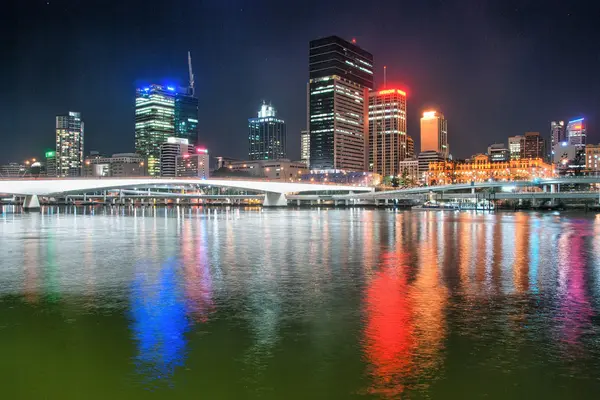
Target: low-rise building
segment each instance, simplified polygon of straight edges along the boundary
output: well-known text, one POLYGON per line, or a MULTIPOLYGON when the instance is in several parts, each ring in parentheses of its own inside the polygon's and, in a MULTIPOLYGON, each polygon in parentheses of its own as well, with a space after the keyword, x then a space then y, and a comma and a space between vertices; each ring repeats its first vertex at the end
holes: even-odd
POLYGON ((177 157, 177 168, 176 177, 185 177, 207 179, 209 178, 209 157, 207 149, 198 148, 194 154, 184 154, 177 157))
POLYGON ((536 159, 526 159, 514 160, 503 162, 495 162, 490 160, 489 156, 481 154, 464 161, 445 161, 430 163, 428 172, 426 174, 426 184, 431 185, 462 184, 474 182, 530 180, 554 177, 554 170, 552 166, 544 162, 540 158, 536 159))
MULTIPOLYGON (((414 184, 418 182, 420 178, 419 171, 419 161, 416 159, 408 159, 410 160, 399 161, 399 175, 401 180, 405 180, 404 185, 410 182, 414 184)), ((400 185, 403 185, 402 181, 400 185)))
POLYGON ((595 145, 589 144, 585 148, 585 156, 586 170, 589 172, 600 172, 600 144, 595 145))
POLYGON ((0 165, 0 177, 5 178, 12 178, 25 177, 27 174, 27 166, 17 163, 8 163, 10 164, 0 165))
POLYGON ((295 162, 287 159, 271 160, 254 160, 244 161, 228 159, 218 156, 217 161, 218 166, 217 170, 226 168, 233 172, 237 172, 252 177, 263 179, 282 181, 297 181, 304 174, 308 173, 308 168, 306 164, 302 162, 295 162))
POLYGON ((339 170, 311 170, 310 172, 300 176, 300 181, 310 183, 319 183, 326 184, 330 183, 357 186, 379 186, 382 182, 382 176, 376 173, 370 172, 351 171, 339 170))
POLYGON ((84 171, 84 175, 88 177, 134 177, 147 175, 147 167, 144 159, 136 153, 118 153, 108 157, 104 157, 93 154, 85 160, 84 171))

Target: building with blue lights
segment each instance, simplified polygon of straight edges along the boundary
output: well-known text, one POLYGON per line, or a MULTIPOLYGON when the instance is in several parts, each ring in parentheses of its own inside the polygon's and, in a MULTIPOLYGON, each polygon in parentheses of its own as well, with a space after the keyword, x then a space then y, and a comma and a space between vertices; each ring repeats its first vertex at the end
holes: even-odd
POLYGON ((567 139, 570 145, 581 147, 585 147, 586 143, 586 126, 584 118, 579 118, 568 122, 566 130, 567 134, 567 139))
POLYGON ((192 145, 196 145, 198 138, 198 99, 194 97, 192 88, 185 88, 152 84, 147 87, 138 88, 136 92, 135 117, 135 141, 136 153, 147 159, 148 173, 152 176, 158 176, 160 172, 160 146, 170 137, 185 139, 192 145))
POLYGON ((248 120, 249 134, 249 160, 277 160, 286 158, 286 125, 284 120, 277 118, 276 111, 274 107, 263 102, 257 118, 251 118, 248 120))

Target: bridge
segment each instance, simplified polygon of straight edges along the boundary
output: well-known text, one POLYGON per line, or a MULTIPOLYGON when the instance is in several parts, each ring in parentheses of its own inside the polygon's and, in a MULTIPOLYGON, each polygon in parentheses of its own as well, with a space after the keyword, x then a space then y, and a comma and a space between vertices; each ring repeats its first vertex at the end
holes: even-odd
POLYGON ((40 207, 39 198, 66 196, 87 199, 95 196, 110 197, 108 192, 118 192, 119 199, 125 196, 135 197, 198 198, 243 198, 262 199, 264 207, 281 206, 287 206, 287 195, 309 192, 316 193, 347 192, 348 194, 360 192, 372 192, 374 188, 345 185, 277 182, 267 181, 180 178, 65 178, 63 179, 34 179, 0 180, 0 194, 24 197, 23 207, 27 209, 35 209, 40 207), (247 193, 235 195, 214 195, 198 192, 190 194, 186 190, 202 188, 224 188, 241 190, 247 193), (179 190, 178 194, 172 190, 179 190), (247 194, 248 190, 254 194, 247 194))

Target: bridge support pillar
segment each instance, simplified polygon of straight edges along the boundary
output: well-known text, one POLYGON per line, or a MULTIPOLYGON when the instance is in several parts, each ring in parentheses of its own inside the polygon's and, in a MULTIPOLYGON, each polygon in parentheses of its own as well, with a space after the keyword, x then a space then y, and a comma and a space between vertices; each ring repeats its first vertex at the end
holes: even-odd
POLYGON ((282 207, 287 206, 287 199, 284 193, 276 193, 269 192, 265 193, 265 199, 264 197, 263 207, 282 207))
POLYGON ((37 195, 27 195, 24 200, 23 205, 23 209, 29 211, 38 211, 40 210, 40 206, 39 199, 37 195))
POLYGON ((556 193, 557 191, 557 184, 551 184, 550 187, 550 192, 552 193, 556 193))
POLYGON ((296 200, 296 205, 299 206, 301 205, 301 200, 299 199, 296 200))

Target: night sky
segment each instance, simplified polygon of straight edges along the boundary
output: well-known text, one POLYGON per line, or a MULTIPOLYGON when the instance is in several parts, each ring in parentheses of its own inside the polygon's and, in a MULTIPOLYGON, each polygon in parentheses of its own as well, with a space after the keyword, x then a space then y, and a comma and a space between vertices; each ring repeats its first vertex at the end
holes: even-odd
POLYGON ((349 40, 356 37, 357 44, 375 55, 376 87, 382 85, 384 64, 388 66, 388 88, 394 84, 408 92, 408 133, 414 137, 418 150, 420 113, 428 106, 439 107, 448 120, 450 150, 460 159, 485 150, 488 144, 525 131, 538 131, 547 136, 551 119, 588 118, 588 142, 600 142, 600 1, 494 1, 476 0, 352 1, 284 1, 238 0, 102 1, 96 0, 62 1, 4 0, 0 17, 2 86, 0 100, 0 163, 42 155, 44 150, 54 147, 55 115, 72 110, 81 112, 86 125, 86 153, 94 149, 108 154, 134 151, 134 100, 136 87, 149 82, 187 84, 187 51, 191 49, 200 107, 200 142, 208 147, 212 154, 247 159, 247 119, 255 116, 262 100, 271 101, 288 126, 288 158, 299 159, 300 130, 306 126, 306 85, 308 77, 308 41, 334 34, 349 40))

